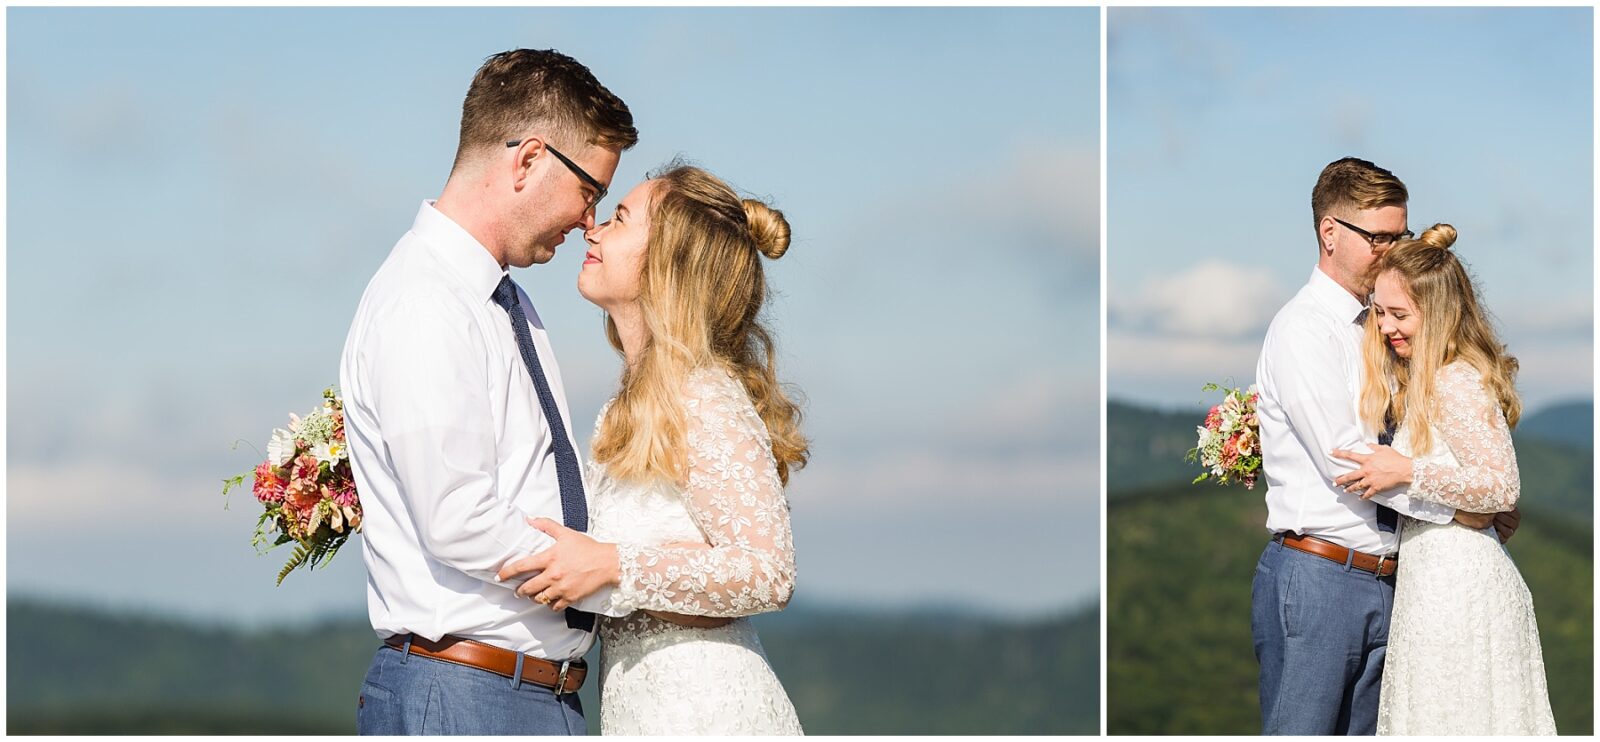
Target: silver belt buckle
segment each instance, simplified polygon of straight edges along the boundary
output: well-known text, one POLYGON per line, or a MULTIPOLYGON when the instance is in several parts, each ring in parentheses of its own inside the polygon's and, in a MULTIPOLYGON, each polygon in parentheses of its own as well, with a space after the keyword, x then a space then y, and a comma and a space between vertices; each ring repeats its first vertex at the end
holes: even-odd
POLYGON ((566 660, 561 663, 559 674, 554 689, 554 694, 558 696, 570 692, 564 689, 571 663, 571 660, 566 660))
POLYGON ((1383 554, 1378 557, 1378 562, 1374 572, 1375 578, 1380 579, 1383 577, 1382 573, 1385 562, 1391 557, 1387 554, 1383 554))

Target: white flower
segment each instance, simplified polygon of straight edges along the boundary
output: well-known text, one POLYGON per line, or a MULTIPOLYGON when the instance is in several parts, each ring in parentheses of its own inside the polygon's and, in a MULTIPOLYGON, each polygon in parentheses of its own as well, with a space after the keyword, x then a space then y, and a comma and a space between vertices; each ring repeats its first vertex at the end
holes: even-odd
POLYGON ((294 435, 289 431, 282 429, 274 429, 270 440, 267 445, 268 460, 278 467, 286 466, 293 456, 295 449, 295 442, 294 435))
POLYGON ((312 452, 319 462, 326 463, 333 466, 346 457, 347 453, 345 445, 333 442, 327 442, 313 447, 312 452))

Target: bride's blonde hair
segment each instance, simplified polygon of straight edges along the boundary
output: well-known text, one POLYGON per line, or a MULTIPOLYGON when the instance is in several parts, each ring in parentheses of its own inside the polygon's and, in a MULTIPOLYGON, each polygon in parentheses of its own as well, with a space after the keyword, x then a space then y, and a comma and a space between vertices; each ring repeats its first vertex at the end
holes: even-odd
POLYGON ((1410 359, 1398 357, 1379 328, 1377 317, 1370 314, 1366 320, 1363 356, 1365 374, 1360 401, 1361 420, 1373 430, 1384 430, 1386 420, 1398 421, 1408 430, 1415 453, 1430 452, 1433 443, 1429 423, 1435 407, 1435 387, 1438 371, 1457 360, 1466 362, 1478 371, 1486 388, 1498 404, 1512 428, 1520 418, 1521 402, 1513 384, 1519 361, 1507 354, 1480 305, 1472 279, 1450 248, 1458 235, 1450 224, 1435 224, 1416 239, 1403 242, 1383 253, 1373 265, 1374 275, 1394 274, 1421 316, 1421 330, 1408 340, 1413 350, 1410 359))
MULTIPOLYGON (((789 226, 782 213, 757 200, 740 198, 727 184, 703 169, 674 162, 651 177, 655 182, 649 214, 650 228, 640 279, 639 308, 649 335, 635 364, 624 366, 618 395, 600 423, 591 453, 613 475, 625 479, 664 477, 681 483, 687 475, 686 421, 682 395, 690 372, 700 368, 721 368, 741 383, 768 430, 780 477, 786 486, 790 472, 805 466, 809 444, 800 431, 801 412, 776 379, 774 339, 759 317, 768 291, 761 260, 780 258, 789 248, 789 226)), ((606 335, 619 354, 624 349, 614 320, 606 316, 606 335)))

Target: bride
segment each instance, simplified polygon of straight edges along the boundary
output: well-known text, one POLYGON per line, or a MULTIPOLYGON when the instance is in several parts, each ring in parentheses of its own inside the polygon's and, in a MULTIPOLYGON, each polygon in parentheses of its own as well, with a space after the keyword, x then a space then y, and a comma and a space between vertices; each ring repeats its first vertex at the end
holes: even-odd
MULTIPOLYGON (((601 620, 601 728, 604 735, 802 734, 794 708, 771 669, 747 615, 783 609, 793 591, 795 567, 785 486, 791 471, 804 465, 809 448, 799 429, 799 411, 776 381, 771 334, 759 320, 767 289, 761 259, 778 259, 788 248, 789 228, 782 214, 755 200, 742 200, 724 182, 698 167, 671 166, 634 188, 618 205, 611 219, 584 233, 589 247, 578 280, 580 294, 606 311, 607 337, 625 359, 619 391, 599 414, 588 473, 591 532, 575 538, 557 524, 535 522, 559 538, 551 550, 616 545, 610 606, 601 620)), ((551 586, 554 575, 518 590, 558 611, 584 596, 583 591, 551 586)))
MULTIPOLYGON (((1450 249, 1457 235, 1452 226, 1440 224, 1384 253, 1374 265, 1376 279, 1363 349, 1365 377, 1361 398, 1362 420, 1375 431, 1386 428, 1385 420, 1399 423, 1391 446, 1375 446, 1373 454, 1334 453, 1363 465, 1335 482, 1366 497, 1399 484, 1409 484, 1409 495, 1478 514, 1511 510, 1519 497, 1520 481, 1510 433, 1522 407, 1512 384, 1518 361, 1506 354, 1480 308, 1469 276, 1450 249)), ((1476 530, 1454 523, 1441 525, 1403 517, 1402 544, 1379 706, 1378 733, 1396 735, 1526 735, 1555 733, 1532 598, 1520 574, 1492 528, 1476 530)))

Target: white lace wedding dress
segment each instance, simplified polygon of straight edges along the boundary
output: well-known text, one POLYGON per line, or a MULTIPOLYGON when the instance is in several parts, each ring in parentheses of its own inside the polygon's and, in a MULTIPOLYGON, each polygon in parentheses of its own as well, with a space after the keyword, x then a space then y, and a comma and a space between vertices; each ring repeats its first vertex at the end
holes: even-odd
MULTIPOLYGON (((1402 517, 1400 560, 1381 690, 1377 732, 1384 735, 1516 735, 1555 734, 1532 598, 1514 563, 1491 527, 1480 531, 1454 523, 1440 525, 1402 517)), ((1502 413, 1470 365, 1456 361, 1439 372, 1430 453, 1414 457, 1409 434, 1401 427, 1392 446, 1415 460, 1411 496, 1474 512, 1509 511, 1519 497, 1519 475, 1509 429, 1502 413)))
POLYGON ((604 465, 589 463, 591 533, 597 540, 619 544, 622 572, 613 605, 634 612, 622 618, 601 618, 601 730, 604 735, 701 735, 802 734, 795 710, 769 664, 747 615, 780 609, 792 594, 795 571, 789 513, 767 431, 741 384, 722 370, 701 370, 692 373, 687 386, 689 473, 686 489, 666 480, 644 483, 620 481, 607 476, 604 465), (646 615, 643 610, 740 619, 718 628, 689 628, 646 615), (711 548, 688 549, 663 547, 670 542, 700 542, 711 548))

